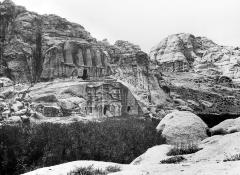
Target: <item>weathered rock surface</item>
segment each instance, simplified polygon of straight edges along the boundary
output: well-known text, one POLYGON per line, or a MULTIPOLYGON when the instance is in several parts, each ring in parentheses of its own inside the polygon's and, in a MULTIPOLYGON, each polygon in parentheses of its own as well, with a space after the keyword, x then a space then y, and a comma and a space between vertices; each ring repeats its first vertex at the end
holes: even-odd
MULTIPOLYGON (((224 161, 232 156, 240 154, 240 146, 239 148, 240 140, 240 132, 236 132, 238 133, 234 133, 222 136, 213 136, 205 139, 200 142, 199 141, 199 146, 200 150, 195 153, 183 155, 186 159, 184 163, 210 162, 219 162, 224 161)), ((168 158, 172 156, 167 156, 167 153, 175 146, 165 145, 160 145, 151 148, 145 152, 145 153, 134 160, 131 164, 134 165, 140 165, 149 164, 153 165, 155 164, 159 164, 160 161, 168 158)))
POLYGON ((239 47, 227 47, 218 45, 212 41, 204 37, 196 37, 191 34, 180 33, 182 34, 177 34, 171 35, 164 39, 156 46, 151 49, 150 56, 152 60, 156 61, 162 71, 184 72, 193 71, 201 73, 216 75, 223 75, 228 77, 232 79, 236 79, 240 77, 239 71, 240 51, 239 47))
POLYGON ((215 126, 210 129, 211 134, 214 135, 223 135, 232 133, 237 132, 239 132, 240 130, 240 118, 236 118, 238 119, 228 119, 215 126))
POLYGON ((108 162, 92 161, 73 161, 75 162, 71 162, 63 164, 50 167, 47 167, 43 168, 27 173, 23 174, 26 175, 66 175, 72 171, 76 171, 79 168, 86 168, 92 166, 92 169, 95 170, 100 170, 108 172, 108 167, 117 167, 121 169, 124 167, 125 167, 125 165, 113 163, 108 162))
POLYGON ((150 53, 151 65, 157 72, 161 72, 162 76, 158 79, 161 87, 166 86, 170 88, 170 96, 173 100, 165 106, 168 108, 193 111, 196 114, 201 114, 201 116, 206 114, 219 115, 218 118, 226 114, 232 115, 236 115, 240 114, 239 87, 239 75, 238 71, 239 67, 238 63, 240 60, 240 51, 238 47, 228 47, 217 45, 212 41, 204 37, 196 37, 190 34, 181 33, 181 34, 172 35, 162 40, 157 46, 153 47, 150 53))
MULTIPOLYGON (((149 58, 147 54, 141 51, 140 47, 126 41, 118 40, 114 45, 110 45, 107 41, 97 41, 80 25, 68 21, 55 15, 40 15, 33 12, 29 12, 25 8, 18 6, 11 2, 4 1, 0 6, 8 15, 1 13, 1 17, 4 18, 4 22, 5 26, 3 26, 5 43, 6 47, 3 49, 4 63, 0 63, 6 70, 1 74, 5 75, 18 82, 25 82, 37 80, 43 80, 47 81, 53 79, 70 77, 87 80, 94 80, 105 79, 109 76, 120 81, 126 85, 137 99, 141 107, 145 109, 145 113, 149 112, 148 108, 151 104, 155 109, 158 104, 164 104, 168 96, 159 86, 156 76, 159 73, 154 72, 149 69, 149 58), (36 65, 35 57, 36 53, 41 53, 42 60, 36 65), (40 33, 41 44, 35 42, 39 37, 40 33), (37 77, 36 79, 35 74, 41 74, 37 77), (13 35, 17 37, 9 37, 13 35)), ((152 112, 156 113, 154 108, 152 112)))
MULTIPOLYGON (((5 1, 0 4, 1 12, 1 30, 1 36, 4 40, 5 47, 3 49, 3 61, 1 64, 2 69, 1 70, 3 75, 9 76, 17 82, 22 82, 31 81, 33 77, 34 69, 43 70, 42 74, 40 74, 42 79, 49 79, 59 77, 69 77, 82 67, 94 67, 99 70, 98 72, 107 68, 106 61, 107 58, 103 51, 97 47, 97 42, 81 25, 69 22, 65 19, 55 15, 40 15, 36 13, 28 11, 23 7, 17 6, 11 1, 5 1), (35 65, 33 58, 35 50, 37 48, 35 40, 39 31, 41 32, 41 48, 39 47, 42 57, 44 61, 39 63, 43 65, 35 65)), ((89 71, 94 72, 93 70, 88 69, 89 71)))
POLYGON ((166 140, 167 143, 172 144, 185 144, 189 143, 196 144, 207 137, 207 131, 208 127, 207 126, 201 119, 201 118, 190 112, 186 111, 177 111, 171 113, 167 115, 162 119, 157 127, 157 131, 162 133, 162 135, 166 140))

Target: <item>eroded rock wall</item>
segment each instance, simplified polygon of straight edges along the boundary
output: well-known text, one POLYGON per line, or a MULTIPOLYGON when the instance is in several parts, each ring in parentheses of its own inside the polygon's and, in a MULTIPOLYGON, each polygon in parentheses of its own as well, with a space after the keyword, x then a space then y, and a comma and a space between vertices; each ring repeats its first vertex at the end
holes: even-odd
POLYGON ((99 48, 85 41, 65 41, 57 46, 53 46, 46 51, 45 60, 43 66, 44 67, 41 78, 47 80, 56 78, 73 77, 83 77, 84 71, 86 72, 88 79, 92 80, 102 78, 107 76, 111 74, 111 71, 107 55, 99 48))
POLYGON ((204 37, 196 37, 191 34, 180 33, 182 34, 177 34, 171 35, 164 39, 156 46, 151 49, 150 56, 151 60, 155 61, 158 65, 161 71, 170 72, 185 72, 192 71, 199 72, 207 74, 215 74, 216 72, 229 77, 233 79, 236 79, 240 77, 239 71, 240 51, 239 47, 231 47, 223 46, 219 45, 208 39, 204 37), (213 70, 210 73, 209 69, 213 70))
MULTIPOLYGON (((31 81, 34 73, 33 66, 33 59, 41 59, 39 58, 34 58, 33 54, 36 44, 37 31, 40 29, 42 37, 42 48, 38 51, 43 56, 44 64, 42 65, 44 71, 41 77, 49 79, 58 76, 70 76, 71 72, 68 67, 76 67, 81 64, 76 61, 80 61, 73 57, 81 57, 81 53, 80 48, 84 48, 82 58, 90 61, 85 64, 89 67, 93 66, 92 64, 93 57, 100 59, 102 59, 102 51, 95 48, 96 41, 81 25, 70 22, 63 18, 53 15, 40 15, 36 13, 28 11, 23 7, 17 6, 11 1, 6 0, 0 4, 1 12, 0 14, 1 24, 1 44, 4 39, 4 48, 1 46, 1 67, 9 71, 8 75, 3 71, 2 75, 7 76, 16 81, 20 81, 24 82, 31 81), (66 74, 64 71, 60 71, 61 68, 61 64, 65 64, 66 74), (101 56, 99 57, 99 51, 101 56)), ((96 66, 102 67, 102 65, 94 62, 96 66)))

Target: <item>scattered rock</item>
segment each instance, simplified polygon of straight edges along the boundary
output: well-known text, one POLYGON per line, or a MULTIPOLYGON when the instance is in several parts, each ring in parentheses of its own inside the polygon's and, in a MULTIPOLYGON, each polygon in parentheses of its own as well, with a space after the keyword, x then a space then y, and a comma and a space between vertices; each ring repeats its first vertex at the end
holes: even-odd
POLYGON ((14 115, 19 116, 25 115, 27 111, 27 109, 24 109, 20 110, 14 113, 14 115))
POLYGON ((177 106, 177 109, 180 111, 189 111, 194 112, 194 110, 188 106, 177 106))
POLYGON ((197 101, 191 100, 187 100, 188 103, 195 106, 199 106, 199 103, 195 102, 197 101))
POLYGON ((174 99, 174 103, 177 103, 175 104, 185 106, 186 104, 186 102, 184 100, 180 99, 174 99))
POLYGON ((11 116, 13 117, 9 117, 6 121, 8 123, 14 124, 18 124, 22 123, 22 121, 20 117, 18 116, 11 116))
POLYGON ((12 106, 11 108, 16 112, 23 108, 23 103, 19 101, 15 101, 12 106))

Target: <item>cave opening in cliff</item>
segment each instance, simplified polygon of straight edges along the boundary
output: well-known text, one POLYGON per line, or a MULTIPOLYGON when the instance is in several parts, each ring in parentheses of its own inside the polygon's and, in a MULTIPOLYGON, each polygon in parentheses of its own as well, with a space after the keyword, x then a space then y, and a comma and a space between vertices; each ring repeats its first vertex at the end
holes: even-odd
POLYGON ((82 79, 85 80, 88 78, 88 73, 86 68, 85 70, 84 68, 83 73, 82 79))
POLYGON ((127 108, 127 112, 130 112, 131 108, 129 105, 127 108))
POLYGON ((104 114, 105 116, 108 109, 108 106, 106 104, 104 107, 103 113, 104 111, 104 114))
POLYGON ((225 120, 230 119, 235 119, 239 117, 239 115, 235 114, 196 114, 209 126, 207 127, 211 128, 217 125, 225 120))

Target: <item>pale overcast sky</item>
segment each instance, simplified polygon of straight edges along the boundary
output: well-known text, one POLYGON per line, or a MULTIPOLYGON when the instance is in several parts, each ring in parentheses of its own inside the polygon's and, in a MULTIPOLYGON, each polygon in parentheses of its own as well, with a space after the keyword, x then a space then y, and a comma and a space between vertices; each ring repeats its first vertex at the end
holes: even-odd
POLYGON ((80 24, 86 28, 93 36, 99 40, 106 38, 113 44, 116 40, 127 40, 141 46, 144 51, 149 52, 150 48, 155 45, 168 35, 182 32, 194 34, 196 36, 205 36, 222 45, 240 46, 240 0, 13 0, 16 4, 25 6, 28 10, 37 12, 41 14, 56 14, 69 20, 80 24))

